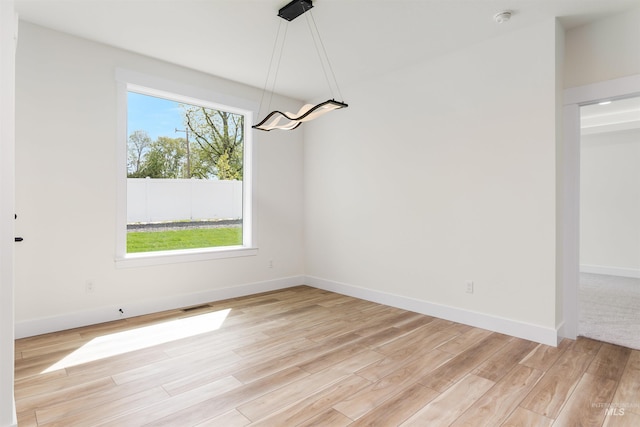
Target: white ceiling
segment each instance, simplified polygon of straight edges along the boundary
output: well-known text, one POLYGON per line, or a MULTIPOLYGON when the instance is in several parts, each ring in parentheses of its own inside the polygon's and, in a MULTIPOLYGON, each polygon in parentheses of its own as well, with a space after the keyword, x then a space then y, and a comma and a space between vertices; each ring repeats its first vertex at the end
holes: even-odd
POLYGON ((580 110, 582 135, 629 130, 632 129, 640 129, 640 98, 639 96, 622 99, 617 99, 607 103, 607 102, 584 106, 580 110))
MULTIPOLYGON (((15 0, 20 19, 33 23, 257 87, 263 88, 278 26, 282 20, 276 16, 278 9, 286 4, 289 0, 15 0)), ((638 0, 315 0, 312 11, 337 78, 341 87, 438 55, 557 16, 567 29, 638 6, 638 0), (511 21, 500 25, 493 21, 493 15, 504 10, 514 11, 511 21)), ((288 33, 275 91, 302 100, 309 100, 330 95, 304 16, 288 23, 288 33)))

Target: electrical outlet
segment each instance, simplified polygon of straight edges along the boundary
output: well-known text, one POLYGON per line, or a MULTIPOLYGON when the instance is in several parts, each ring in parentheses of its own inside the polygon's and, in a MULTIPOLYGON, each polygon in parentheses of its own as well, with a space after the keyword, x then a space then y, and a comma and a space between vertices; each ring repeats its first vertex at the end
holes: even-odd
POLYGON ((268 268, 272 269, 274 267, 273 260, 269 260, 268 264, 268 268))
POLYGON ((474 291, 474 282, 472 281, 466 281, 466 293, 468 293, 472 294, 474 291))
POLYGON ((90 280, 87 280, 85 284, 85 292, 88 293, 92 293, 95 291, 95 287, 94 283, 90 280))

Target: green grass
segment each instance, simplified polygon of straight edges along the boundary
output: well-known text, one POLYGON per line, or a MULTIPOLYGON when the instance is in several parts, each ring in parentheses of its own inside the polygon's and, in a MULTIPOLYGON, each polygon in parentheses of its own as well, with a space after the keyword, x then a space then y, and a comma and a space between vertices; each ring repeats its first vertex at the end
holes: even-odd
POLYGON ((127 233, 127 253, 131 253, 174 250, 242 245, 242 228, 237 227, 235 228, 213 228, 195 229, 175 230, 152 232, 131 232, 127 233))

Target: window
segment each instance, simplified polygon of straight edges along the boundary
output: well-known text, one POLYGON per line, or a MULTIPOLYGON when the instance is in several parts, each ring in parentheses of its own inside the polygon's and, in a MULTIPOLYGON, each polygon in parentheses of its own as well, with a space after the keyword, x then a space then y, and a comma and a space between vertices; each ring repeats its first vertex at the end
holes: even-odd
POLYGON ((148 265, 255 254, 252 220, 252 154, 250 125, 253 115, 253 110, 211 101, 222 96, 193 88, 147 78, 120 70, 117 76, 119 81, 119 142, 117 263, 126 266, 148 265), (148 84, 138 84, 142 80, 148 84))

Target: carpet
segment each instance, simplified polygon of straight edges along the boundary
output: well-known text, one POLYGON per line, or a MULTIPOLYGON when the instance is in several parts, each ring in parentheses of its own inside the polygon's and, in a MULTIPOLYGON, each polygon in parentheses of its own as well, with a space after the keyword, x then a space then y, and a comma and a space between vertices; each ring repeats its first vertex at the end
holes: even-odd
POLYGON ((585 273, 580 273, 579 300, 579 316, 578 335, 635 349, 640 349, 640 279, 585 273))

